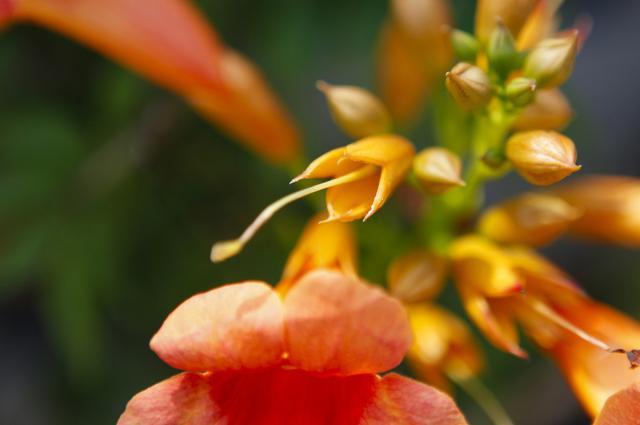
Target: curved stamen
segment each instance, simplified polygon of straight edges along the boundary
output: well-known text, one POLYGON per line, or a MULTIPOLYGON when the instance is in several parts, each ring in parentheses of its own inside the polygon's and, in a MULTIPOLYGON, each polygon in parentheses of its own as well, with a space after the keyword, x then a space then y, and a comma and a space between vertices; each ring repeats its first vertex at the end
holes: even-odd
POLYGON ((223 261, 239 253, 246 244, 265 223, 279 210, 285 206, 299 199, 319 191, 366 178, 377 172, 378 168, 372 165, 368 165, 347 174, 290 194, 274 202, 265 208, 246 229, 239 238, 232 240, 218 242, 213 245, 211 252, 211 260, 215 263, 223 261))
POLYGON ((612 346, 575 325, 561 316, 546 304, 538 300, 528 298, 527 303, 533 310, 562 328, 588 343, 594 346, 610 353, 616 353, 625 354, 630 364, 631 369, 640 366, 640 351, 634 349, 630 350, 626 350, 621 348, 612 346))

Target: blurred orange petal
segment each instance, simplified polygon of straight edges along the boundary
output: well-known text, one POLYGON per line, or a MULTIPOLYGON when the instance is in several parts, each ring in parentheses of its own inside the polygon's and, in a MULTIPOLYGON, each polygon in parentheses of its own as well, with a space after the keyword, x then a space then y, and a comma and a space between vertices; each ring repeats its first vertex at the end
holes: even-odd
POLYGON ((394 119, 404 124, 415 119, 424 103, 430 88, 431 76, 411 47, 406 37, 397 27, 394 23, 387 23, 382 31, 380 42, 377 64, 378 84, 383 99, 389 108, 394 119))
POLYGON ((569 183, 560 187, 555 193, 584 212, 571 228, 574 233, 580 236, 601 241, 613 243, 631 247, 640 247, 640 179, 633 177, 621 176, 594 175, 575 179, 569 183))
POLYGON ((481 42, 486 43, 497 25, 498 19, 501 19, 513 36, 517 38, 528 17, 535 7, 539 0, 479 0, 476 9, 475 31, 477 36, 481 42))
POLYGON ((355 238, 349 224, 338 222, 319 223, 326 218, 326 214, 318 214, 309 221, 287 261, 282 277, 283 281, 291 282, 300 278, 309 271, 320 268, 335 269, 353 277, 357 276, 357 254, 355 238))
POLYGON ((373 401, 365 410, 360 424, 377 425, 397 424, 410 425, 463 425, 467 423, 464 417, 450 397, 433 388, 399 375, 393 374, 388 374, 379 381, 376 386, 373 401))
MULTIPOLYGON (((631 369, 625 355, 620 353, 609 353, 586 342, 568 333, 550 349, 551 355, 558 363, 585 409, 594 417, 598 414, 609 397, 633 383, 640 382, 640 370, 631 369)), ((601 339, 614 347, 630 350, 640 347, 640 324, 629 317, 602 304, 594 302, 585 302, 580 305, 561 311, 562 316, 588 333, 601 339)))
POLYGON ((211 371, 250 368, 260 368, 279 364, 284 350, 284 332, 282 302, 267 284, 256 282, 247 282, 238 284, 227 285, 189 298, 173 311, 153 338, 150 345, 160 358, 173 367, 188 371, 211 371))
POLYGON ((411 333, 406 313, 402 305, 379 289, 360 282, 339 273, 327 270, 317 270, 309 273, 293 286, 284 300, 286 333, 290 364, 301 369, 345 375, 364 373, 373 373, 390 369, 398 365, 411 344, 411 333))
POLYGON ((527 50, 534 47, 537 43, 550 36, 555 32, 559 24, 559 20, 556 16, 556 12, 563 2, 563 0, 540 0, 527 18, 517 38, 517 44, 518 50, 527 50))
POLYGON ((601 412, 594 423, 594 425, 616 425, 637 424, 640 419, 640 383, 636 383, 616 393, 607 399, 601 412))
POLYGON ((184 96, 207 116, 259 153, 274 161, 285 161, 295 159, 299 149, 296 131, 292 123, 253 65, 235 53, 226 49, 204 17, 187 0, 155 0, 151 9, 146 2, 131 0, 17 0, 9 3, 5 0, 0 5, 0 26, 9 9, 11 21, 28 21, 53 29, 95 49, 118 62, 138 72, 147 78, 184 96))

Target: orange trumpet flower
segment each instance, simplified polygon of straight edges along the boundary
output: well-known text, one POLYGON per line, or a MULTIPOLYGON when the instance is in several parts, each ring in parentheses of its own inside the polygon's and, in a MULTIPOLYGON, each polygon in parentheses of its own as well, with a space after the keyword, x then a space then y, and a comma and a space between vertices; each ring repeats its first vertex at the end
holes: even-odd
POLYGON ((185 371, 138 394, 129 403, 118 425, 171 425, 187 421, 191 424, 275 425, 312 424, 465 424, 465 419, 448 396, 430 387, 395 374, 379 377, 376 372, 391 369, 401 361, 411 342, 411 334, 405 311, 400 303, 379 290, 334 271, 316 270, 307 274, 291 288, 282 299, 266 283, 248 282, 224 286, 193 297, 182 304, 169 316, 151 342, 151 348, 169 365, 185 371))
MULTIPOLYGON (((549 348, 549 352, 561 368, 584 407, 592 416, 596 416, 601 410, 609 397, 635 382, 640 382, 640 372, 634 368, 640 365, 640 351, 632 350, 626 353, 631 366, 614 353, 608 353, 571 333, 563 332, 562 336, 549 348)), ((612 347, 614 351, 630 347, 640 347, 640 323, 621 313, 600 303, 588 301, 566 310, 561 311, 562 316, 590 335, 594 335, 612 347)))
POLYGON ((640 365, 640 351, 633 348, 640 346, 640 324, 628 317, 589 298, 563 272, 531 250, 520 248, 502 249, 481 238, 470 236, 455 242, 453 260, 457 285, 468 313, 492 343, 504 350, 522 357, 527 355, 519 346, 516 324, 519 323, 527 334, 556 361, 571 384, 578 398, 592 415, 597 415, 608 397, 631 383, 640 381, 640 376, 635 368, 640 365), (521 291, 496 291, 491 288, 509 288, 508 282, 512 282, 513 287, 519 287, 521 291))
POLYGON ((272 161, 283 162, 294 160, 300 152, 297 132, 288 115, 253 64, 224 45, 202 15, 187 0, 155 0, 151 8, 148 3, 134 0, 0 0, 0 26, 13 22, 32 22, 62 33, 92 48, 160 85, 179 93, 207 118, 212 120, 249 147, 272 161))
POLYGON ((237 239, 218 242, 212 247, 211 258, 213 262, 219 262, 238 254, 257 232, 278 210, 297 200, 326 189, 326 201, 328 217, 324 222, 338 221, 347 222, 362 218, 366 220, 383 206, 394 190, 403 180, 410 168, 415 152, 413 145, 405 138, 390 133, 367 137, 343 147, 331 150, 313 161, 309 165, 299 176, 293 179, 292 183, 303 179, 332 178, 328 181, 297 191, 279 199, 266 207, 237 239))

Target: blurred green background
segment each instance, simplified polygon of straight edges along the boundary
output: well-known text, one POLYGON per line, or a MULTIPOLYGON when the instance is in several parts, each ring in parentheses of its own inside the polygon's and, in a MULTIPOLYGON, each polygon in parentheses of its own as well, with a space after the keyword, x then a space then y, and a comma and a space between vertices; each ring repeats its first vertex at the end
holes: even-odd
MULTIPOLYGON (((276 283, 288 252, 313 209, 302 202, 279 213, 240 256, 218 266, 207 258, 212 241, 235 236, 265 204, 288 191, 288 174, 263 163, 197 116, 182 100, 77 44, 45 30, 21 24, 0 34, 0 423, 11 425, 72 424, 114 424, 129 398, 138 391, 174 373, 148 349, 147 342, 169 312, 185 297, 220 284, 252 278, 276 283)), ((254 59, 292 111, 304 134, 306 149, 312 156, 349 141, 333 126, 322 98, 313 85, 317 79, 373 87, 376 40, 387 9, 387 0, 259 0, 220 0, 198 2, 227 43, 254 59)), ((596 24, 567 87, 578 116, 568 132, 577 143, 585 171, 640 175, 640 123, 636 113, 640 89, 640 58, 634 48, 640 38, 640 3, 630 0, 607 2, 572 0, 562 9, 567 23, 587 12, 596 24)), ((484 378, 506 405, 517 424, 584 424, 588 422, 552 363, 537 355, 525 363, 485 345, 490 364, 484 378)), ((562 241, 545 251, 579 280, 592 295, 640 318, 640 254, 634 251, 562 241)), ((361 268, 366 278, 381 282, 389 260, 406 248, 411 232, 393 202, 365 225, 357 224, 361 245, 361 268)), ((515 175, 489 188, 489 200, 499 200, 527 187, 515 175)), ((474 1, 454 1, 457 26, 471 30, 474 1)), ((461 396, 462 407, 473 424, 488 423, 474 404, 461 396)), ((412 138, 418 147, 431 143, 428 130, 419 127, 412 138)), ((446 292, 445 304, 460 312, 457 298, 446 292)))

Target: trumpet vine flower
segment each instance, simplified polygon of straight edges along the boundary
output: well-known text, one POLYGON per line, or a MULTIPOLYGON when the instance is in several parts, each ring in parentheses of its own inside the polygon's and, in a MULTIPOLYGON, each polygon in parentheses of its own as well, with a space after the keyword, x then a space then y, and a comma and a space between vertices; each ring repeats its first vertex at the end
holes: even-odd
POLYGON ((190 298, 171 313, 151 342, 151 348, 168 364, 184 372, 144 390, 131 400, 119 421, 119 425, 229 424, 240 425, 271 424, 425 424, 466 424, 465 419, 448 396, 428 386, 395 374, 378 377, 377 372, 391 369, 401 361, 411 342, 411 334, 403 306, 379 290, 334 271, 316 270, 307 274, 281 298, 267 285, 261 282, 247 282, 224 286, 190 298))
POLYGON ((238 239, 215 243, 210 255, 213 262, 219 262, 237 254, 259 229, 277 211, 290 203, 319 191, 327 189, 326 200, 328 216, 323 222, 340 221, 347 222, 362 218, 366 220, 383 206, 394 190, 402 181, 411 167, 415 151, 411 142, 400 136, 387 134, 367 137, 344 147, 334 149, 316 159, 297 177, 291 183, 305 179, 316 178, 332 178, 326 182, 295 192, 276 201, 263 210, 238 239))

